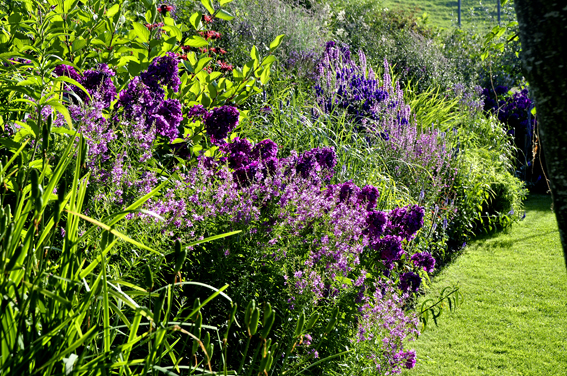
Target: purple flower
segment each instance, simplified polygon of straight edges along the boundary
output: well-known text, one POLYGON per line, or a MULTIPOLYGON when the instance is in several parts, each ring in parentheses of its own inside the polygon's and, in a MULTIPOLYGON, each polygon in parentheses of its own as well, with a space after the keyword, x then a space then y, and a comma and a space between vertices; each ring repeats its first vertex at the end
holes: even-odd
POLYGON ((408 240, 410 240, 423 225, 424 212, 423 208, 417 205, 412 205, 401 208, 396 208, 391 211, 388 216, 389 221, 387 227, 387 233, 398 235, 408 240))
POLYGON ((315 148, 302 154, 296 167, 297 172, 301 174, 305 178, 322 170, 325 170, 327 174, 324 178, 330 179, 334 172, 333 170, 337 163, 336 154, 333 148, 315 148))
POLYGON ((233 178, 237 183, 239 188, 243 188, 248 186, 254 181, 259 168, 258 162, 253 162, 248 165, 244 167, 238 169, 233 172, 233 178))
POLYGON ((278 147, 276 143, 269 139, 266 139, 256 144, 252 150, 251 156, 256 160, 266 160, 277 157, 278 147))
POLYGON ((385 224, 387 223, 387 217, 385 213, 380 211, 372 210, 367 212, 366 217, 366 223, 368 227, 365 232, 369 235, 373 244, 377 242, 383 233, 385 228, 385 224))
POLYGON ((313 150, 315 154, 318 162, 321 167, 322 168, 330 170, 333 170, 337 163, 336 153, 333 147, 327 148, 317 148, 313 150))
POLYGON ((193 121, 194 122, 198 119, 202 119, 207 113, 208 112, 205 107, 199 104, 193 106, 188 110, 187 117, 193 121))
POLYGON ((370 185, 366 185, 358 195, 358 202, 361 204, 367 203, 366 207, 367 209, 368 210, 372 210, 376 205, 377 200, 380 195, 378 189, 375 187, 370 185))
POLYGON ((220 145, 224 143, 224 140, 233 129, 238 125, 239 113, 238 109, 236 107, 224 105, 224 106, 215 108, 205 115, 204 119, 206 132, 211 138, 211 142, 216 145, 220 145))
POLYGON ((350 180, 346 182, 338 185, 339 191, 340 191, 339 196, 339 201, 342 202, 346 202, 352 197, 358 197, 361 191, 360 188, 353 183, 352 180, 350 180))
MULTIPOLYGON (((109 107, 111 103, 116 97, 116 88, 111 78, 116 74, 113 71, 109 69, 106 64, 99 64, 98 69, 96 70, 89 70, 85 71, 83 77, 81 77, 79 81, 87 90, 90 94, 99 93, 105 106, 109 107)), ((78 88, 74 88, 75 91, 84 102, 88 101, 88 99, 84 92, 78 88)))
POLYGON ((150 121, 155 123, 157 133, 168 138, 172 141, 178 137, 179 133, 178 129, 179 125, 183 119, 180 102, 176 99, 169 99, 164 101, 155 114, 151 116, 150 121))
POLYGON ((125 117, 129 119, 134 118, 138 118, 144 115, 148 116, 151 115, 160 104, 163 98, 156 98, 146 85, 142 81, 139 77, 134 77, 128 84, 127 89, 122 91, 117 105, 124 108, 125 117))
POLYGON ((430 253, 424 252, 422 253, 417 253, 413 255, 412 255, 411 259, 416 267, 423 268, 423 270, 429 273, 433 272, 435 265, 435 260, 430 253))
POLYGON ((400 353, 405 362, 404 365, 407 369, 411 369, 415 367, 416 361, 416 354, 414 350, 410 350, 404 353, 400 353))
POLYGON ((277 158, 273 157, 266 160, 263 160, 262 163, 263 168, 262 169, 262 175, 265 177, 269 175, 273 175, 277 170, 279 166, 279 161, 277 158))
POLYGON ((237 169, 244 167, 249 164, 250 159, 250 155, 252 151, 252 145, 247 139, 243 139, 236 137, 229 143, 222 146, 222 150, 228 155, 227 159, 230 168, 237 169))
POLYGON ((178 91, 181 83, 178 70, 178 60, 172 52, 168 52, 165 56, 158 57, 154 59, 146 71, 142 72, 141 78, 144 83, 153 90, 158 89, 160 85, 166 86, 176 92, 178 91))
POLYGON ((400 286, 401 290, 406 292, 410 291, 415 293, 418 292, 421 282, 421 278, 416 274, 412 272, 407 272, 400 275, 400 286))
POLYGON ((380 252, 380 256, 382 260, 385 260, 389 264, 400 259, 404 252, 402 248, 401 241, 402 240, 399 236, 387 235, 379 240, 373 247, 376 251, 380 252))
POLYGON ((56 76, 66 76, 74 80, 79 81, 81 77, 80 76, 72 66, 61 64, 56 67, 53 72, 56 76))
POLYGON ((296 166, 296 171, 304 178, 306 178, 313 174, 315 174, 320 168, 317 162, 315 157, 311 153, 307 152, 301 155, 298 162, 296 166))

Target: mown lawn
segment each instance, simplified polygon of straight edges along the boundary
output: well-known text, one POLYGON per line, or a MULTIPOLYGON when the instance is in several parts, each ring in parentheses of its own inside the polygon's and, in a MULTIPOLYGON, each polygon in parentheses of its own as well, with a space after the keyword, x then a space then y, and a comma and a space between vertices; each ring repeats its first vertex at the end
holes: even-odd
MULTIPOLYGON (((433 25, 448 28, 457 26, 458 12, 457 0, 450 1, 442 0, 382 0, 381 3, 386 7, 390 9, 398 9, 402 8, 406 9, 417 10, 420 17, 425 11, 429 16, 429 23, 433 25)), ((462 26, 466 28, 470 28, 474 26, 488 28, 487 24, 495 25, 497 17, 497 5, 496 0, 481 1, 477 0, 462 0, 461 10, 462 26)), ((502 20, 506 16, 502 13, 502 20)))
POLYGON ((444 286, 459 283, 465 300, 455 313, 442 315, 437 328, 432 324, 413 345, 418 352, 418 363, 413 371, 407 371, 404 375, 499 375, 567 375, 567 275, 554 215, 550 210, 550 198, 545 196, 530 196, 526 206, 527 217, 507 232, 479 239, 470 244, 468 250, 436 277, 432 286, 431 297, 444 286))

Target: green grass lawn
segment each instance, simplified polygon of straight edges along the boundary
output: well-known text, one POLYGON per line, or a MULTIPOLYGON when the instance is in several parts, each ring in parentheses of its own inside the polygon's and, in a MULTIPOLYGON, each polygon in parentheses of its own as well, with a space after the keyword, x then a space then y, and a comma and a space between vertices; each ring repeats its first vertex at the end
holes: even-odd
POLYGON ((479 239, 470 244, 467 250, 435 278, 432 288, 432 296, 445 286, 458 283, 465 300, 455 313, 443 313, 436 328, 433 322, 417 341, 410 345, 417 350, 418 362, 413 371, 408 371, 404 375, 462 375, 543 375, 547 376, 567 375, 567 274, 554 215, 550 210, 550 199, 545 196, 531 196, 526 204, 527 217, 507 232, 479 239))
MULTIPOLYGON (((457 8, 457 0, 450 1, 442 0, 382 0, 381 3, 386 7, 390 9, 395 9, 404 8, 413 10, 417 8, 419 16, 426 12, 429 16, 429 22, 433 25, 448 28, 456 26, 458 17, 457 8)), ((484 29, 495 26, 497 22, 497 0, 488 0, 484 1, 476 0, 462 0, 461 10, 462 23, 462 27, 466 28, 470 28, 474 26, 484 29)), ((509 17, 502 12, 502 20, 507 20, 509 17)))

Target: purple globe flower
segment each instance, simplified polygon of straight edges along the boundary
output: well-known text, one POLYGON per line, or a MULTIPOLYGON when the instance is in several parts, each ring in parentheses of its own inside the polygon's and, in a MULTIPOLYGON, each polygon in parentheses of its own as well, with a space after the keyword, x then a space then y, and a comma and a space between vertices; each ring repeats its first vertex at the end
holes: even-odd
POLYGON ((414 350, 410 350, 404 353, 401 353, 402 358, 404 359, 404 365, 407 369, 411 369, 415 367, 416 361, 416 354, 414 350))
POLYGON ((300 174, 304 178, 308 177, 315 174, 320 168, 315 157, 312 153, 306 152, 301 155, 298 162, 296 166, 296 172, 300 174))
POLYGON ((412 255, 411 259, 416 267, 423 268, 423 270, 429 273, 433 272, 435 265, 436 260, 432 257, 432 255, 426 252, 422 252, 424 253, 417 253, 413 255, 412 255))
POLYGON ((333 147, 327 148, 319 148, 313 149, 316 155, 317 161, 322 168, 327 169, 332 171, 337 163, 336 153, 333 147))
POLYGON ((61 76, 66 76, 74 80, 79 81, 81 77, 72 66, 61 64, 56 67, 53 72, 56 76, 60 77, 61 76))
POLYGON ((400 259, 404 252, 402 248, 401 241, 402 239, 398 236, 387 235, 379 240, 373 247, 376 251, 380 252, 380 256, 382 260, 389 264, 400 259))
POLYGON ((311 175, 313 175, 323 170, 325 170, 327 174, 323 178, 330 179, 334 172, 333 170, 337 163, 336 154, 333 148, 315 148, 305 152, 300 156, 299 161, 296 167, 297 172, 301 174, 305 178, 311 175))
POLYGON ((244 188, 249 186, 255 179, 256 175, 259 170, 258 162, 253 162, 248 165, 244 167, 238 169, 233 172, 233 178, 237 184, 239 188, 244 188))
POLYGON ((372 244, 374 244, 380 240, 380 236, 383 234, 387 221, 387 217, 385 213, 380 211, 372 210, 367 212, 366 217, 366 223, 368 227, 363 233, 368 234, 372 244))
POLYGON ((367 210, 372 210, 376 205, 377 200, 380 195, 378 189, 375 187, 370 185, 366 185, 358 195, 358 202, 363 205, 366 203, 367 210))
POLYGON ((199 104, 193 106, 188 110, 187 117, 193 121, 194 122, 198 119, 202 119, 208 112, 206 108, 199 104))
POLYGON ((238 125, 239 113, 238 109, 236 107, 224 105, 224 106, 215 108, 205 115, 204 119, 206 132, 211 138, 211 142, 216 145, 221 145, 225 143, 224 140, 233 129, 238 125))
POLYGON ((178 128, 183 118, 180 102, 176 99, 169 99, 164 101, 157 111, 152 117, 155 119, 161 118, 158 122, 156 119, 156 130, 158 134, 168 137, 172 141, 179 136, 178 128), (165 122, 161 121, 162 118, 165 122))
POLYGON ((406 292, 410 291, 416 293, 420 290, 419 289, 421 282, 421 278, 416 274, 412 272, 407 272, 400 275, 400 287, 402 291, 406 292))
POLYGON ((230 168, 237 169, 244 167, 249 164, 250 160, 250 155, 252 151, 252 144, 246 139, 242 139, 237 137, 232 140, 232 142, 222 146, 222 150, 228 155, 227 157, 228 163, 230 168))
POLYGON ((251 155, 253 159, 258 160, 267 160, 271 158, 276 158, 278 151, 278 147, 276 143, 269 139, 261 141, 255 145, 252 151, 251 155))
POLYGON ((388 216, 389 220, 386 232, 390 234, 400 235, 409 241, 422 226, 423 228, 424 209, 417 205, 411 205, 401 208, 396 208, 391 211, 388 216))
POLYGON ((168 52, 165 56, 158 57, 154 59, 146 71, 142 72, 141 78, 144 83, 153 90, 158 89, 160 85, 166 86, 176 92, 178 91, 181 83, 179 76, 178 65, 178 60, 172 52, 168 52))
POLYGON ((339 185, 338 186, 340 192, 339 196, 339 200, 340 202, 344 202, 348 201, 351 197, 358 197, 361 191, 360 188, 353 183, 351 179, 348 181, 343 183, 339 185))
POLYGON ((270 158, 262 161, 262 167, 263 165, 262 171, 262 175, 265 177, 271 175, 273 175, 277 169, 279 165, 279 161, 276 157, 272 157, 270 158))
MULTIPOLYGON (((89 70, 85 71, 83 77, 81 77, 79 81, 87 90, 90 94, 99 93, 105 106, 109 107, 111 103, 116 97, 116 88, 111 78, 116 74, 113 71, 109 69, 106 64, 99 64, 98 69, 96 70, 89 70)), ((88 102, 88 98, 83 91, 78 88, 73 88, 77 94, 84 102, 88 102)))
POLYGON ((118 102, 118 106, 124 108, 125 116, 128 118, 137 118, 143 115, 149 116, 154 113, 164 98, 156 98, 146 85, 142 81, 139 77, 134 77, 128 84, 127 89, 122 91, 118 102))

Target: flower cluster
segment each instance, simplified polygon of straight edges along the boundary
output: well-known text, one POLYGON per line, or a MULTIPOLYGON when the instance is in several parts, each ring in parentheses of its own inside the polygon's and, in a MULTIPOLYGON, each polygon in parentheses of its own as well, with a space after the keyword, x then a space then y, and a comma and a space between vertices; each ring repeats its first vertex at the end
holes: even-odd
POLYGON ((210 30, 206 31, 202 31, 198 32, 198 34, 208 40, 211 39, 213 40, 222 38, 221 37, 221 34, 218 32, 213 30, 210 30))
POLYGON ((412 255, 411 259, 416 267, 421 268, 425 271, 429 273, 433 272, 435 265, 435 260, 430 253, 424 252, 422 253, 417 253, 413 255, 412 255))
POLYGON ((139 77, 134 77, 128 84, 126 90, 122 91, 118 102, 118 107, 123 109, 123 116, 128 119, 138 119, 143 117, 147 129, 154 127, 159 135, 166 137, 173 141, 179 134, 178 128, 183 118, 180 102, 176 99, 165 99, 164 85, 177 92, 180 84, 177 61, 172 53, 168 53, 167 55, 154 59, 146 71, 142 72, 139 77))
MULTIPOLYGON (((115 74, 106 64, 99 64, 97 69, 89 70, 85 71, 83 75, 79 74, 73 67, 62 64, 53 69, 56 76, 67 76, 77 81, 87 90, 90 95, 98 94, 104 103, 105 107, 109 107, 116 97, 116 88, 112 80, 115 74)), ((85 92, 76 86, 72 85, 71 90, 85 103, 89 102, 89 98, 85 92)))
MULTIPOLYGON (((308 247, 303 266, 291 273, 288 280, 294 291, 305 299, 309 296, 316 302, 329 293, 329 286, 336 285, 335 276, 362 278, 358 286, 364 282, 362 267, 372 269, 381 264, 395 271, 405 252, 401 241, 410 241, 423 224, 423 209, 415 205, 384 212, 375 209, 379 193, 374 186, 358 187, 351 181, 335 185, 326 184, 336 164, 336 156, 333 148, 312 149, 300 155, 293 153, 288 158, 278 158, 278 146, 270 140, 264 140, 253 145, 250 141, 238 137, 221 145, 222 158, 217 161, 210 158, 201 158, 198 167, 187 175, 179 189, 175 189, 161 201, 153 201, 149 209, 165 217, 178 234, 193 232, 206 217, 210 222, 228 216, 232 223, 254 228, 253 223, 262 223, 262 231, 273 235, 257 248, 261 259, 269 256, 276 260, 291 256, 278 244, 283 233, 298 239, 308 237, 310 241, 298 248, 308 247), (327 228, 329 232, 313 234, 313 227, 327 228), (195 187, 207 187, 206 194, 195 187), (193 214, 187 218, 188 213, 199 213, 198 218, 193 214)), ((204 108, 195 107, 191 110, 206 118, 210 111, 203 115, 204 108)), ((350 288, 341 285, 333 287, 338 291, 350 288)))
POLYGON ((407 240, 411 240, 415 234, 424 224, 424 212, 423 208, 417 205, 412 205, 412 206, 401 208, 396 208, 391 211, 388 216, 388 233, 399 236, 407 240))
POLYGON ((535 127, 536 119, 532 117, 530 112, 533 107, 533 102, 529 97, 529 93, 527 87, 521 90, 512 94, 508 94, 509 90, 506 86, 497 86, 494 90, 485 89, 481 92, 484 99, 484 111, 495 113, 500 121, 508 125, 512 132, 516 132, 528 135, 528 138, 531 138, 535 127))
POLYGON ((453 155, 447 144, 446 135, 432 127, 418 127, 409 106, 404 102, 404 94, 398 82, 393 82, 389 73, 390 69, 388 62, 384 61, 384 73, 381 80, 377 77, 362 51, 358 52, 358 63, 354 60, 348 46, 340 46, 334 42, 329 42, 317 68, 318 83, 315 88, 317 99, 324 112, 331 113, 340 109, 346 112, 354 126, 354 130, 363 134, 371 144, 384 145, 385 157, 395 161, 394 177, 402 180, 409 189, 416 189, 411 193, 417 198, 420 192, 425 191, 434 198, 452 186, 456 171, 453 165, 453 155), (414 173, 407 167, 416 165, 432 173, 420 175, 421 182, 413 178, 414 173))
POLYGON ((209 111, 208 111, 201 105, 196 105, 189 109, 189 116, 194 121, 198 119, 202 119, 205 125, 205 130, 211 141, 215 145, 222 145, 226 143, 225 139, 226 139, 230 132, 232 132, 238 124, 239 120, 239 112, 237 108, 229 105, 225 105, 220 107, 216 107, 209 111))
POLYGON ((417 328, 419 319, 414 315, 408 315, 402 308, 407 298, 405 294, 401 295, 396 292, 391 283, 380 280, 375 286, 372 293, 364 296, 360 309, 361 317, 358 322, 357 339, 359 348, 357 350, 364 353, 379 374, 400 374, 403 368, 410 369, 414 367, 416 362, 416 354, 414 350, 404 351, 404 341, 413 340, 420 334, 417 328))

